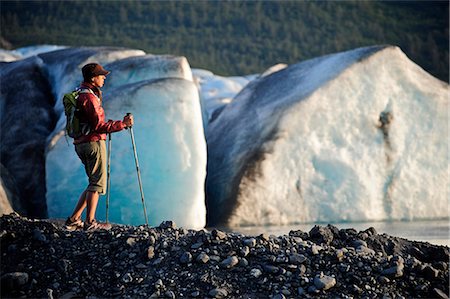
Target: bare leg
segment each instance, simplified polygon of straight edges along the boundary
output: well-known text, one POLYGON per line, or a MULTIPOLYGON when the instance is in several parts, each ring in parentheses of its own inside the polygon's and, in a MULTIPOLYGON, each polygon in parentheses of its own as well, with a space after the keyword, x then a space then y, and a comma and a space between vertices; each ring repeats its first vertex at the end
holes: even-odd
POLYGON ((83 212, 86 207, 87 204, 86 199, 87 191, 85 190, 80 196, 80 197, 77 204, 71 217, 70 217, 72 221, 79 219, 80 219, 83 212))
POLYGON ((98 202, 99 198, 99 194, 98 192, 88 191, 87 190, 86 195, 87 208, 86 221, 87 223, 91 223, 95 218, 95 215, 98 202))

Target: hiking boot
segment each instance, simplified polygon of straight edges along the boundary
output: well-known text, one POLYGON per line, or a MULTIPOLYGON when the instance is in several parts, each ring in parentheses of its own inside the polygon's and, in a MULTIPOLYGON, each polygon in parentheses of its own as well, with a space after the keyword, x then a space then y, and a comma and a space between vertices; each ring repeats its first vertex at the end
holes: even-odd
POLYGON ((84 230, 87 231, 104 230, 110 230, 112 226, 108 223, 104 223, 98 222, 95 220, 94 220, 90 223, 84 223, 84 230))
POLYGON ((83 221, 80 219, 73 220, 69 217, 68 217, 65 223, 65 227, 66 229, 71 231, 76 230, 83 229, 84 225, 83 221))

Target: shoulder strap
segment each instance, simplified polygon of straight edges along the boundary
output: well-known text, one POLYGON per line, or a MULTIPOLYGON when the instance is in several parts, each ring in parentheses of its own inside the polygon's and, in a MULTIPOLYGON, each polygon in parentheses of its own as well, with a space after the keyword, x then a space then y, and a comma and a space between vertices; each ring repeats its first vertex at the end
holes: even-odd
POLYGON ((79 93, 79 94, 84 93, 89 93, 95 96, 100 103, 100 99, 99 98, 91 89, 87 88, 80 88, 79 93))

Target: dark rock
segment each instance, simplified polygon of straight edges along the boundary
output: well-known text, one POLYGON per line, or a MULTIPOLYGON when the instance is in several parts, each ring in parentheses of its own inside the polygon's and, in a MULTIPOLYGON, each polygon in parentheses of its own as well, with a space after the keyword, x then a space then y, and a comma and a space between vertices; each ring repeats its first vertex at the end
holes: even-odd
POLYGON ((289 233, 289 236, 296 237, 298 237, 302 239, 308 239, 309 237, 309 236, 308 232, 304 232, 300 230, 296 230, 296 231, 291 230, 289 233))
POLYGON ((240 251, 241 256, 246 257, 250 252, 250 250, 248 246, 244 246, 240 251))
POLYGON ((429 265, 426 265, 423 270, 422 269, 424 275, 427 279, 432 280, 436 279, 439 275, 439 270, 436 269, 429 265))
POLYGON ((446 293, 441 290, 437 288, 433 288, 433 292, 436 297, 437 295, 437 298, 448 299, 449 297, 446 293))
POLYGON ((318 244, 330 244, 333 240, 334 236, 333 232, 329 227, 325 227, 316 225, 310 230, 309 235, 311 239, 312 240, 318 244))
POLYGON ((302 254, 294 253, 289 256, 289 263, 295 264, 299 264, 303 263, 308 259, 302 254))
POLYGON ((239 263, 239 261, 237 257, 235 256, 231 256, 226 259, 220 264, 222 268, 229 269, 233 267, 239 263))
POLYGON ((176 297, 174 292, 170 290, 169 290, 164 293, 165 297, 171 299, 175 299, 176 297))
POLYGON ((381 284, 385 284, 390 282, 390 279, 384 276, 380 276, 378 279, 378 280, 381 284))
POLYGON ((214 288, 209 291, 208 295, 213 298, 226 298, 228 296, 228 292, 224 289, 220 288, 214 288))
POLYGON ((227 234, 225 232, 215 229, 211 233, 214 238, 219 240, 223 240, 227 238, 227 234))
POLYGON ((369 227, 371 228, 366 229, 364 232, 369 236, 376 236, 378 233, 374 227, 369 227))
POLYGON ((47 241, 47 239, 45 235, 43 235, 42 231, 38 229, 34 229, 33 232, 33 239, 39 241, 43 242, 47 241))
POLYGON ((287 297, 282 293, 278 293, 271 297, 273 299, 284 299, 287 297))
POLYGON ((181 264, 187 264, 191 262, 192 260, 192 254, 189 252, 184 252, 181 256, 179 260, 181 264))
POLYGON ((363 240, 357 239, 358 240, 354 240, 352 243, 352 247, 354 247, 356 249, 362 246, 365 247, 367 247, 367 242, 366 242, 363 240))
POLYGON ((1 282, 2 292, 5 291, 10 291, 14 290, 19 289, 28 283, 29 277, 28 273, 20 272, 10 272, 12 273, 7 273, 2 275, 1 278, 1 282))
POLYGON ((208 255, 204 252, 202 252, 197 256, 196 260, 199 264, 200 263, 206 264, 209 260, 210 259, 208 255))
POLYGON ((323 275, 319 275, 314 278, 314 286, 319 290, 327 290, 335 286, 336 284, 336 280, 334 277, 323 275))
POLYGON ((244 239, 243 242, 244 245, 250 247, 248 248, 252 248, 256 246, 256 239, 254 238, 250 238, 248 239, 244 239))
POLYGON ((264 265, 264 271, 268 273, 275 274, 279 272, 280 268, 276 266, 270 265, 264 265))
POLYGON ((250 271, 250 275, 254 277, 254 278, 258 278, 262 275, 262 271, 259 269, 255 268, 250 271))
POLYGON ((245 258, 240 258, 239 261, 238 266, 243 267, 247 267, 249 264, 248 260, 245 258))
POLYGON ((171 228, 172 229, 176 229, 176 225, 174 221, 163 221, 159 226, 159 228, 163 229, 167 229, 171 228))
POLYGON ((415 247, 426 255, 436 252, 444 252, 446 247, 404 240, 385 235, 372 235, 368 232, 356 233, 341 230, 337 236, 334 227, 326 227, 333 235, 333 240, 329 245, 312 243, 309 237, 286 236, 252 237, 234 233, 212 234, 205 230, 197 231, 181 229, 142 226, 138 227, 114 225, 111 231, 86 234, 82 231, 69 232, 45 221, 31 221, 15 215, 0 217, 2 286, 1 293, 2 298, 48 298, 47 289, 51 290, 53 299, 67 295, 83 298, 166 298, 183 297, 200 298, 225 296, 218 289, 226 291, 226 298, 269 298, 275 295, 291 298, 304 297, 333 298, 349 297, 360 298, 410 298, 415 296, 423 298, 444 298, 442 294, 448 294, 448 261, 426 256, 427 261, 422 261, 410 254, 411 248, 415 247), (17 272, 30 275, 26 283, 13 279, 9 273, 17 272), (398 251, 402 254, 387 255, 386 250, 398 251), (36 230, 47 239, 43 242, 38 233, 33 237, 36 230), (314 275, 322 272, 326 275, 314 275))

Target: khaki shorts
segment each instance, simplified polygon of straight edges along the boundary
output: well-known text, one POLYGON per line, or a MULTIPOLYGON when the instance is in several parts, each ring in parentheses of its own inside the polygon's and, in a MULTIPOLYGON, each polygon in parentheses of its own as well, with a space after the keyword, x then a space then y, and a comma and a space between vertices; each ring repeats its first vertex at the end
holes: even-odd
POLYGON ((106 145, 104 139, 99 141, 77 144, 75 145, 75 149, 77 154, 81 160, 85 167, 85 170, 89 180, 89 184, 86 190, 94 192, 98 192, 101 194, 106 194, 107 175, 106 166, 107 168, 106 155, 106 145))

